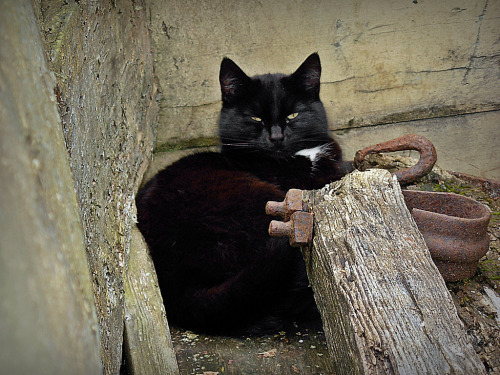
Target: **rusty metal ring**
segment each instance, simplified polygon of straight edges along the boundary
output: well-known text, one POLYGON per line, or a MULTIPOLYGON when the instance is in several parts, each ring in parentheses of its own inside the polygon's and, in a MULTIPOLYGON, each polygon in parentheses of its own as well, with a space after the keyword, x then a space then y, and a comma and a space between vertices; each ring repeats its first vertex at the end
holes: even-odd
POLYGON ((358 168, 367 155, 375 153, 400 151, 407 150, 417 150, 420 154, 420 160, 412 167, 403 169, 393 173, 401 184, 408 184, 414 182, 431 171, 437 159, 436 150, 432 143, 424 137, 414 134, 410 134, 371 146, 357 152, 354 159, 354 166, 358 168))

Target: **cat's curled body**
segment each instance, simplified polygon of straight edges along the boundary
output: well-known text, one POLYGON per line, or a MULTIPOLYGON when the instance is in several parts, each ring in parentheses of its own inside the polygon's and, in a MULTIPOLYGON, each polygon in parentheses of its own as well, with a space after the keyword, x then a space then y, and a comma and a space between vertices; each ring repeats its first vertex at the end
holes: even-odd
POLYGON ((249 78, 232 60, 224 59, 221 65, 220 77, 223 105, 219 122, 219 134, 222 145, 221 152, 198 153, 184 158, 160 171, 137 195, 138 225, 148 244, 156 269, 169 321, 187 328, 205 332, 229 334, 281 329, 292 321, 316 317, 317 313, 300 251, 289 246, 287 238, 269 238, 268 229, 271 218, 266 215, 264 208, 267 201, 281 201, 289 188, 316 189, 342 177, 345 172, 339 145, 328 135, 326 114, 319 98, 320 61, 317 54, 312 54, 293 75, 269 74, 249 78))

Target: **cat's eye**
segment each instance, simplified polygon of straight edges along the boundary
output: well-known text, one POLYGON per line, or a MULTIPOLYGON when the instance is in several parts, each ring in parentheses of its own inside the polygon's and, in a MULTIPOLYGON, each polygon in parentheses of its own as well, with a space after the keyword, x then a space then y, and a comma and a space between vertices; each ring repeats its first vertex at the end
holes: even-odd
POLYGON ((287 116, 287 119, 290 120, 295 119, 298 115, 300 113, 295 112, 297 113, 293 113, 287 116))
POLYGON ((258 117, 253 116, 250 118, 254 121, 258 122, 262 122, 262 119, 258 117))

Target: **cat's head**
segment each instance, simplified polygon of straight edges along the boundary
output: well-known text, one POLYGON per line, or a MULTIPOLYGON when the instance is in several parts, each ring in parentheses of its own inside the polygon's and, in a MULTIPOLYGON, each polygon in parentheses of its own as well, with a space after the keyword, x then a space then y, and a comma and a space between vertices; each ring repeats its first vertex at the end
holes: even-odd
POLYGON ((222 62, 220 72, 220 81, 223 105, 219 122, 219 134, 222 144, 223 150, 239 151, 247 154, 259 153, 279 158, 292 156, 300 150, 314 147, 329 142, 327 118, 323 105, 319 99, 321 66, 319 57, 316 53, 309 56, 292 75, 270 74, 248 77, 232 60, 225 58, 222 62))

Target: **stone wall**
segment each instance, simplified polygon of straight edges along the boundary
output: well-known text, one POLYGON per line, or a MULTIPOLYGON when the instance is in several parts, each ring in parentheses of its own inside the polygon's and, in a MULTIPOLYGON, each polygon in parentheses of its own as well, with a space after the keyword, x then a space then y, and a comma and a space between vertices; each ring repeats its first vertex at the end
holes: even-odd
POLYGON ((187 140, 196 145, 196 140, 215 143, 217 116, 220 105, 218 70, 223 55, 232 58, 249 74, 272 72, 293 72, 311 52, 319 51, 323 68, 321 96, 327 110, 333 133, 340 136, 348 158, 353 158, 353 152, 374 142, 425 129, 425 133, 438 147, 439 161, 444 168, 500 179, 500 164, 495 156, 499 141, 500 101, 500 45, 498 35, 499 0, 448 0, 436 2, 411 0, 299 1, 272 0, 235 2, 215 1, 168 1, 146 0, 149 6, 156 68, 162 92, 157 144, 158 149, 168 149, 187 140), (467 114, 488 113, 484 116, 467 117, 467 114), (474 129, 481 128, 479 137, 471 129, 471 122, 474 129), (425 119, 439 119, 425 124, 425 119))
POLYGON ((99 332, 90 275, 87 265, 82 228, 78 213, 78 206, 54 91, 57 82, 46 62, 43 43, 30 0, 7 0, 2 2, 0 17, 0 374, 76 374, 81 375, 102 373, 101 354, 99 347, 99 332))
POLYGON ((56 95, 62 120, 62 127, 77 196, 88 262, 91 274, 101 338, 101 353, 105 374, 119 373, 122 355, 124 306, 124 275, 129 249, 131 230, 134 220, 134 194, 149 160, 154 141, 157 111, 155 83, 146 8, 142 1, 64 1, 42 0, 38 8, 49 64, 57 79, 56 95))

